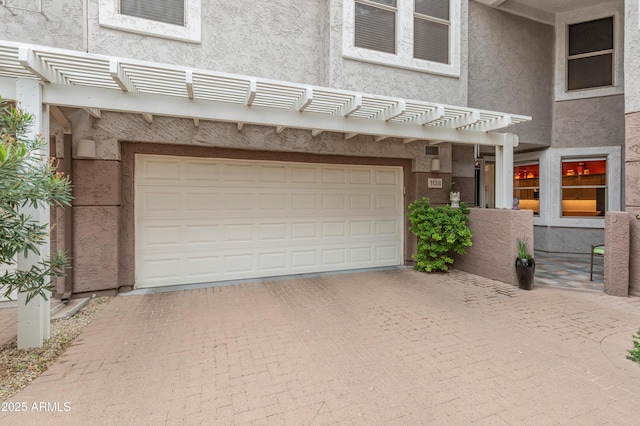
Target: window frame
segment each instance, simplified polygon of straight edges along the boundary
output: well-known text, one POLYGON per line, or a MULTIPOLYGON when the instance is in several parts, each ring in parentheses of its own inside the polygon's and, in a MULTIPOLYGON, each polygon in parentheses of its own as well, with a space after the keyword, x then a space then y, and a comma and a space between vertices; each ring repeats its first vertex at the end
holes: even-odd
MULTIPOLYGON (((579 218, 589 220, 602 219, 609 208, 608 192, 609 188, 609 158, 605 155, 597 155, 593 156, 562 156, 560 159, 560 172, 561 176, 560 187, 560 218, 579 218), (570 190, 599 189, 604 189, 604 210, 601 215, 587 216, 589 215, 565 215, 563 207, 564 201, 574 201, 574 199, 564 199, 564 189, 570 190), (565 185, 565 178, 570 175, 563 175, 562 171, 565 163, 595 162, 596 161, 605 161, 605 184, 573 185, 565 185)), ((575 175, 579 179, 583 176, 591 176, 591 174, 582 174, 577 171, 575 175)))
POLYGON ((573 92, 605 88, 611 87, 615 85, 615 72, 616 42, 615 38, 616 20, 615 16, 612 13, 612 15, 580 22, 570 23, 566 25, 566 40, 567 44, 566 57, 566 75, 565 79, 566 89, 567 92, 573 92), (584 53, 572 55, 570 53, 570 27, 573 25, 578 25, 597 21, 604 19, 612 19, 613 46, 611 49, 595 50, 584 53), (588 58, 592 58, 606 55, 611 55, 612 66, 611 73, 611 84, 602 86, 595 86, 582 88, 572 89, 569 88, 570 84, 569 67, 570 62, 576 60, 588 58))
MULTIPOLYGON (((534 212, 534 217, 540 217, 542 206, 542 202, 540 198, 540 186, 541 174, 540 159, 536 160, 520 161, 514 163, 513 167, 514 171, 513 186, 513 197, 519 199, 521 203, 523 200, 538 200, 538 211, 533 210, 534 212), (521 178, 515 178, 515 170, 526 166, 535 166, 539 175, 532 178, 525 177, 521 178), (533 199, 524 199, 518 196, 517 198, 518 192, 530 190, 533 194, 538 193, 538 197, 536 199, 535 194, 533 199), (528 186, 520 185, 521 180, 532 179, 537 179, 537 184, 528 186)), ((520 209, 525 210, 529 209, 525 206, 520 206, 520 209)))
POLYGON ((372 63, 451 77, 461 77, 461 49, 462 5, 461 0, 449 0, 449 64, 413 58, 414 51, 413 47, 415 7, 415 0, 398 0, 396 22, 396 54, 392 54, 361 48, 355 46, 355 6, 356 0, 345 0, 343 5, 342 58, 372 63))
POLYGON ((201 43, 201 0, 184 0, 185 6, 185 25, 181 26, 158 21, 149 20, 128 15, 124 15, 119 12, 119 0, 99 0, 99 24, 104 27, 129 32, 188 42, 197 43, 201 43))
POLYGON ((619 3, 607 3, 564 13, 560 13, 556 15, 555 29, 556 37, 555 62, 555 75, 554 92, 556 101, 580 99, 624 94, 623 62, 624 12, 619 3), (570 25, 592 21, 613 16, 614 23, 613 66, 613 84, 609 86, 573 90, 569 91, 567 82, 568 78, 568 29, 570 25))

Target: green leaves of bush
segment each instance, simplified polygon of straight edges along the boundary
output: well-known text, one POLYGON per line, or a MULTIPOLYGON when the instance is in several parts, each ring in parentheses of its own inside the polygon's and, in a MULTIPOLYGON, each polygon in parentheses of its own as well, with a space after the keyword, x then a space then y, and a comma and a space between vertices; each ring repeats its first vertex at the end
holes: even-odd
POLYGON ((410 230, 418 237, 417 254, 412 257, 416 260, 415 270, 430 272, 446 271, 454 261, 450 255, 454 252, 460 254, 466 254, 466 248, 472 245, 472 232, 467 225, 469 212, 466 203, 461 202, 459 209, 453 209, 448 205, 431 208, 429 199, 425 197, 421 200, 417 200, 408 206, 409 210, 410 230))
MULTIPOLYGON (((36 208, 49 204, 69 206, 71 198, 69 178, 57 173, 54 161, 46 158, 42 152, 42 140, 25 138, 25 134, 33 120, 33 116, 0 99, 0 264, 12 264, 19 253, 25 256, 40 255, 40 248, 46 241, 51 229, 48 225, 40 223, 24 212, 25 207, 36 208)), ((24 270, 6 271, 0 278, 0 296, 8 297, 14 290, 27 293, 27 302, 37 295, 47 296, 47 292, 52 290, 49 277, 63 275, 63 271, 68 262, 63 253, 57 252, 24 270)))
POLYGON ((627 356, 627 360, 628 359, 634 362, 640 363, 640 341, 635 339, 640 339, 640 330, 639 330, 637 335, 632 336, 634 337, 633 343, 634 345, 634 349, 628 351, 630 355, 627 356))

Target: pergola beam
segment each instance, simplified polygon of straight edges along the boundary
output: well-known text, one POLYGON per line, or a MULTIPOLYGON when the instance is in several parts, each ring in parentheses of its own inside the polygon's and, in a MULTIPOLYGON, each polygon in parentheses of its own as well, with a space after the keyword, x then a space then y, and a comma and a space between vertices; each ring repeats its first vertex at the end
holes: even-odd
POLYGON ((129 79, 122 70, 119 61, 115 59, 109 60, 109 73, 114 82, 119 86, 122 91, 127 92, 133 92, 133 86, 129 79))
POLYGON ((266 126, 328 131, 346 134, 350 138, 360 134, 379 137, 383 136, 403 139, 412 138, 424 140, 493 146, 502 145, 501 133, 481 132, 437 126, 426 126, 390 121, 375 120, 353 117, 346 119, 342 116, 325 114, 301 114, 297 111, 277 109, 251 107, 243 105, 174 97, 168 103, 166 96, 131 92, 126 95, 126 102, 123 102, 122 93, 111 89, 86 87, 69 85, 48 84, 43 92, 43 100, 46 104, 80 108, 95 108, 121 112, 186 118, 238 123, 239 122, 266 126))

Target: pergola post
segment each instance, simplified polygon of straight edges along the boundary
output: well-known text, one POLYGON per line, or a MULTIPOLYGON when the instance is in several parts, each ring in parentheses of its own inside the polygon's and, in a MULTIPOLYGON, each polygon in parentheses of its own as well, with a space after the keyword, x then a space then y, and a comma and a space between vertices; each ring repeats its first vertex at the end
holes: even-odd
POLYGON ((512 208, 513 204, 513 162, 514 156, 513 152, 514 148, 518 143, 518 139, 516 135, 507 133, 503 135, 503 141, 502 145, 496 146, 496 154, 495 171, 496 177, 495 181, 496 197, 496 208, 512 208))
MULTIPOLYGON (((50 297, 47 301, 41 296, 36 296, 27 304, 27 294, 23 292, 18 292, 18 349, 24 349, 32 347, 41 347, 45 339, 50 339, 50 297)), ((42 86, 37 80, 27 79, 17 79, 16 84, 16 97, 20 104, 20 108, 33 115, 34 119, 31 127, 26 131, 25 138, 35 139, 39 133, 46 142, 41 151, 42 158, 33 161, 48 161, 49 155, 48 135, 49 131, 49 114, 47 106, 43 106, 42 99, 42 86)), ((17 258, 17 270, 27 270, 49 256, 50 250, 48 237, 46 241, 39 249, 40 255, 30 253, 27 257, 20 253, 17 258)), ((50 210, 48 205, 36 207, 26 206, 20 210, 40 224, 49 224, 49 219, 50 210)))

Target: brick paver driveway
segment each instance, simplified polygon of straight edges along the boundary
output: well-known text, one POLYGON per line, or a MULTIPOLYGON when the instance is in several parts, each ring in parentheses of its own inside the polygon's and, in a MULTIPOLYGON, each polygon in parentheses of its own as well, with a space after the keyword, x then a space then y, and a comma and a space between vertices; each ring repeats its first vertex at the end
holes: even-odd
POLYGON ((632 343, 632 335, 640 326, 640 300, 538 287, 530 292, 458 271, 431 276, 408 269, 254 283, 170 293, 117 297, 52 368, 8 402, 27 404, 27 413, 0 413, 0 424, 368 424, 567 424, 638 424, 640 420, 640 367, 624 358, 632 343), (39 403, 43 411, 33 411, 33 402, 39 403))

